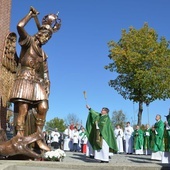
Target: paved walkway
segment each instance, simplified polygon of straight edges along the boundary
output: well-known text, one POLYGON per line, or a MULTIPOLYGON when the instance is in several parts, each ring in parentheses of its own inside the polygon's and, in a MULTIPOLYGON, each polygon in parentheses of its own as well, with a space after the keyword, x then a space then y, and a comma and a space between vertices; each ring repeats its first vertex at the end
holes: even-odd
POLYGON ((155 161, 150 159, 150 156, 142 155, 135 155, 117 154, 113 155, 110 160, 109 163, 101 163, 96 160, 89 158, 86 157, 85 154, 81 153, 73 152, 66 152, 66 158, 61 162, 40 161, 24 161, 4 160, 0 160, 0 170, 55 170, 67 170, 65 169, 74 170, 170 170, 170 165, 168 164, 161 164, 160 161, 155 161))

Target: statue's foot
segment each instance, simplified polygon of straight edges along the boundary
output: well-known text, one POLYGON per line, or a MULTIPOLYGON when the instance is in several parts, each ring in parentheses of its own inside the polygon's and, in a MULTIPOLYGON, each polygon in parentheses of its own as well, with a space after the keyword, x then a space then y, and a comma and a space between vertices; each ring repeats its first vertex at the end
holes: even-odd
POLYGON ((46 151, 50 151, 51 150, 42 140, 38 140, 37 142, 36 140, 38 147, 39 145, 39 148, 46 151))

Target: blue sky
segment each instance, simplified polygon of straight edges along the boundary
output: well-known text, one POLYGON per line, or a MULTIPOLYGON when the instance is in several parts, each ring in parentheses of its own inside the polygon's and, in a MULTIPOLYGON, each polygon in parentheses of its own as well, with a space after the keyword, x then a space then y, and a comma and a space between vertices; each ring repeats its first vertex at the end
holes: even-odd
MULTIPOLYGON (((95 110, 100 112, 102 107, 108 107, 110 110, 110 117, 113 111, 123 110, 130 122, 137 120, 138 104, 133 104, 132 101, 126 100, 108 85, 109 80, 115 78, 116 74, 104 69, 105 65, 112 61, 108 58, 109 51, 107 44, 110 40, 118 41, 121 37, 121 30, 124 29, 128 30, 130 26, 140 29, 146 21, 152 28, 156 30, 159 36, 165 36, 167 40, 170 40, 170 27, 169 16, 170 0, 144 0, 140 1, 132 0, 48 0, 31 0, 27 1, 17 0, 12 0, 11 21, 10 31, 17 33, 16 26, 20 19, 26 15, 29 10, 30 6, 34 7, 40 12, 39 17, 40 22, 46 14, 59 12, 59 16, 62 21, 61 29, 53 35, 52 39, 43 47, 48 56, 48 62, 50 75, 51 87, 49 101, 49 110, 47 114, 47 122, 55 117, 65 119, 68 114, 76 114, 79 119, 82 120, 83 126, 85 124, 88 113, 88 111, 85 106, 86 104, 83 94, 83 90, 87 92, 87 103, 95 110)), ((169 99, 165 101, 154 101, 147 109, 144 105, 142 124, 148 123, 148 113, 149 115, 149 121, 151 125, 155 122, 155 114, 162 114, 164 122, 165 120, 164 115, 167 115, 170 107, 170 101, 169 99)), ((33 19, 26 28, 31 35, 36 33, 37 30, 33 19)), ((17 52, 19 55, 20 47, 17 43, 17 52)))

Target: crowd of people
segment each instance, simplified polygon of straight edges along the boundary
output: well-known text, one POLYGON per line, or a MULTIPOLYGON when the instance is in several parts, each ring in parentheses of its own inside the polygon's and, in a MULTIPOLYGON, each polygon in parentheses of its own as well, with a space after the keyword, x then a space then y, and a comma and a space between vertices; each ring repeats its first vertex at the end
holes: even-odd
POLYGON ((151 127, 147 124, 144 128, 145 129, 140 129, 140 125, 136 125, 134 129, 133 128, 130 124, 130 122, 127 122, 126 126, 124 129, 124 133, 123 131, 118 124, 115 130, 115 135, 117 143, 118 149, 118 153, 122 153, 124 152, 127 154, 132 154, 143 155, 141 154, 151 155, 151 159, 158 160, 162 161, 162 163, 169 163, 170 156, 169 152, 170 134, 169 136, 170 115, 167 116, 167 121, 163 122, 160 115, 156 115, 155 121, 156 120, 155 124, 151 127), (123 146, 124 143, 124 148, 123 146))
POLYGON ((162 163, 169 163, 170 157, 170 114, 166 116, 167 120, 166 122, 163 122, 160 115, 156 115, 155 121, 156 120, 155 124, 151 128, 147 123, 143 129, 138 125, 132 127, 129 121, 123 129, 120 125, 116 125, 114 130, 110 119, 108 114, 110 109, 106 108, 102 108, 101 113, 94 111, 91 107, 87 105, 89 113, 86 124, 86 129, 82 126, 78 127, 77 125, 68 125, 63 133, 59 133, 57 128, 48 135, 46 133, 47 139, 46 137, 47 144, 56 149, 60 148, 65 151, 80 152, 86 153, 86 156, 99 160, 103 163, 108 163, 111 155, 116 154, 135 154, 139 155, 143 154, 147 155, 151 155, 151 159, 158 160, 162 161, 162 163))
POLYGON ((150 158, 154 160, 158 160, 164 163, 170 163, 170 114, 166 116, 166 120, 164 123, 161 119, 161 115, 157 114, 155 118, 155 124, 151 127, 147 124, 144 129, 137 125, 135 127, 131 127, 130 122, 127 122, 125 128, 121 128, 119 124, 116 126, 114 132, 113 130, 110 119, 108 114, 110 109, 106 108, 102 108, 101 113, 95 112, 97 111, 92 110, 90 106, 86 106, 89 110, 89 114, 87 120, 86 127, 86 131, 88 139, 87 145, 89 150, 88 154, 96 159, 101 161, 101 163, 109 163, 109 156, 114 153, 115 154, 119 154, 123 153, 128 154, 135 154, 140 155, 142 154, 151 155, 150 158))
POLYGON ((77 126, 71 125, 67 127, 64 132, 64 151, 65 151, 81 152, 82 151, 83 153, 82 149, 83 145, 87 143, 87 137, 85 132, 85 128, 82 126, 80 126, 80 128, 77 126))
MULTIPOLYGON (((101 152, 102 151, 103 153, 100 158, 95 158, 101 160, 101 162, 109 162, 108 158, 110 154, 110 149, 112 149, 114 154, 119 154, 123 153, 128 154, 132 154, 143 155, 141 154, 151 155, 151 159, 160 161, 163 163, 170 163, 170 114, 166 117, 167 119, 164 123, 161 119, 161 115, 156 115, 155 119, 156 121, 155 123, 151 128, 147 123, 144 128, 140 128, 139 124, 134 127, 130 126, 130 122, 127 122, 125 127, 124 129, 119 126, 121 125, 116 125, 114 132, 114 136, 111 136, 109 132, 102 129, 107 129, 107 131, 110 127, 109 118, 107 114, 108 110, 106 114, 107 116, 107 121, 103 121, 103 112, 105 108, 102 109, 101 113, 94 112, 88 105, 88 109, 90 110, 89 115, 91 119, 90 122, 93 123, 94 121, 96 132, 99 127, 101 135, 103 144, 105 141, 108 148, 106 150, 106 146, 102 146, 98 148, 93 147, 92 145, 92 150, 94 150, 91 154, 95 156, 97 152, 101 152), (113 146, 112 144, 112 148, 108 140, 112 140, 113 146), (96 125, 96 121, 99 126, 100 123, 100 127, 96 125), (116 141, 117 148, 116 150, 115 142, 116 141), (98 118, 96 114, 100 115, 99 116, 98 118), (109 127, 104 127, 104 126, 108 126, 109 127)), ((89 139, 89 144, 93 144, 94 140, 93 139, 89 139)))
POLYGON ((87 140, 87 138, 85 132, 85 128, 82 126, 75 125, 71 124, 72 125, 68 125, 66 129, 62 133, 57 130, 59 129, 56 128, 53 130, 49 132, 45 132, 44 130, 44 137, 46 142, 48 146, 54 149, 61 149, 65 151, 81 152, 85 152, 86 151, 82 151, 83 144, 86 144, 87 140))

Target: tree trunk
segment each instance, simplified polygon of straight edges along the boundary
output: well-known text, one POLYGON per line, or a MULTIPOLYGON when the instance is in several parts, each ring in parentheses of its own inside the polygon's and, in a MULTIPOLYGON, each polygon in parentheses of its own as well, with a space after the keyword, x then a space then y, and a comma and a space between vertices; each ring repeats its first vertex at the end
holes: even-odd
POLYGON ((142 118, 143 106, 143 102, 140 101, 139 104, 138 117, 138 123, 137 123, 140 127, 141 125, 142 118))

